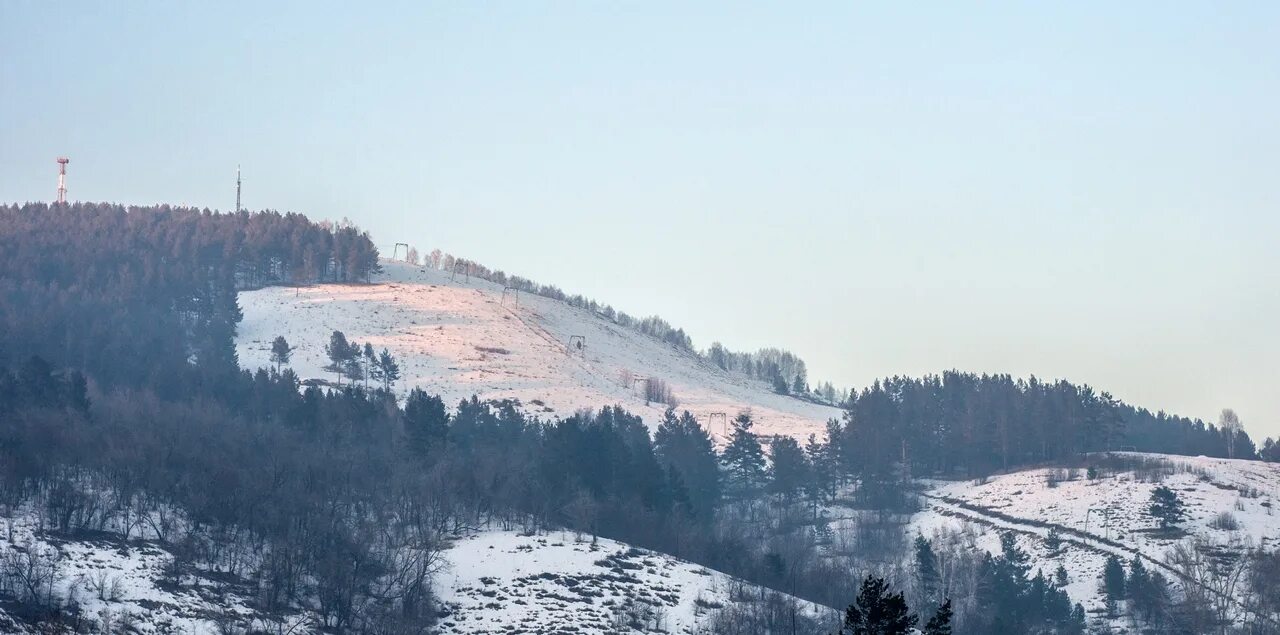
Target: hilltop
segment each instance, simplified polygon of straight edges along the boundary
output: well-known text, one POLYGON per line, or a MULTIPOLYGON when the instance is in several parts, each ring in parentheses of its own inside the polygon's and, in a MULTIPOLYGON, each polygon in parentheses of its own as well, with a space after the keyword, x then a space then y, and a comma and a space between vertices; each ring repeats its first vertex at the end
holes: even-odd
POLYGON ((371 284, 331 284, 297 288, 273 287, 239 293, 243 317, 235 343, 241 365, 251 369, 270 365, 270 341, 281 334, 295 347, 291 366, 305 382, 336 382, 324 350, 332 331, 340 330, 351 340, 387 349, 398 359, 403 377, 396 389, 401 396, 414 387, 439 395, 450 405, 475 395, 482 399, 517 399, 525 412, 545 418, 569 415, 579 409, 619 404, 653 423, 668 405, 644 399, 644 380, 665 381, 679 410, 688 410, 715 435, 724 435, 726 421, 712 415, 723 412, 729 421, 742 410, 751 410, 759 433, 803 437, 822 434, 826 420, 842 416, 838 408, 775 393, 765 382, 722 370, 695 355, 561 301, 528 293, 505 292, 502 285, 402 262, 382 260, 383 273, 373 276, 371 284))

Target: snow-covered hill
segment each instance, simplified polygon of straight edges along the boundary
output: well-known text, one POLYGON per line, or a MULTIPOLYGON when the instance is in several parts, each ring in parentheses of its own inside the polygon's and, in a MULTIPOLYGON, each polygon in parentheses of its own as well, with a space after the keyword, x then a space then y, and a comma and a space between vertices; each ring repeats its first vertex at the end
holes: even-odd
POLYGON ((976 531, 976 546, 998 553, 1000 531, 1015 531, 1019 545, 1031 555, 1033 563, 1048 576, 1062 563, 1070 575, 1069 594, 1093 613, 1102 609, 1103 600, 1098 585, 1107 555, 1116 553, 1125 563, 1141 556, 1145 565, 1177 581, 1177 574, 1166 567, 1167 555, 1181 541, 1200 539, 1215 547, 1230 550, 1245 546, 1277 548, 1280 538, 1280 465, 1252 461, 1137 453, 1093 454, 1094 479, 1086 468, 1043 468, 1015 472, 976 481, 931 483, 925 494, 926 511, 916 515, 909 530, 929 537, 944 529, 976 531), (1186 505, 1188 516, 1179 533, 1161 532, 1147 511, 1152 490, 1162 485, 1173 489, 1186 505), (1061 542, 1056 550, 1046 540, 1053 529, 1061 542))
MULTIPOLYGON (((536 633, 584 633, 633 632, 698 633, 725 607, 761 601, 761 589, 715 571, 659 553, 630 548, 627 544, 564 532, 528 536, 510 531, 490 531, 461 540, 444 554, 449 564, 436 579, 441 600, 448 614, 440 623, 441 631, 458 634, 513 632, 536 633)), ((829 621, 835 612, 806 602, 798 602, 799 611, 810 618, 829 621)))
MULTIPOLYGON (((799 617, 826 625, 836 618, 832 610, 776 593, 668 555, 637 549, 624 543, 561 531, 532 535, 509 531, 476 531, 456 540, 442 553, 431 585, 438 600, 438 620, 432 632, 458 634, 503 633, 700 633, 727 613, 759 611, 768 603, 785 602, 799 617)), ((315 610, 298 606, 285 615, 259 609, 253 582, 228 572, 170 568, 174 555, 155 540, 120 541, 118 535, 58 536, 39 530, 40 514, 27 507, 0 518, 0 559, 13 579, 1 579, 0 591, 36 589, 47 604, 64 607, 63 630, 47 623, 37 627, 6 611, 32 611, 31 604, 8 604, 0 592, 0 633, 81 632, 206 635, 228 632, 326 633, 315 610)))
MULTIPOLYGON (((251 583, 225 571, 166 570, 175 556, 153 540, 120 541, 117 534, 61 536, 40 529, 46 524, 41 512, 25 506, 0 517, 0 562, 7 578, 3 581, 8 590, 49 599, 43 603, 75 608, 64 619, 65 632, 213 635, 223 632, 242 632, 253 629, 265 632, 311 633, 309 616, 302 613, 286 615, 264 613, 254 608, 254 589, 251 583)), ((6 614, 6 610, 32 610, 30 604, 18 607, 0 603, 0 633, 30 633, 63 632, 46 623, 47 631, 6 614)))
POLYGON ((398 359, 404 376, 396 390, 402 394, 415 386, 442 396, 451 405, 474 394, 483 399, 518 398, 527 411, 547 418, 572 414, 577 409, 620 404, 654 424, 665 405, 645 405, 642 378, 659 378, 669 385, 682 410, 689 410, 716 435, 724 434, 724 420, 731 420, 740 410, 751 409, 761 434, 821 435, 827 420, 841 416, 838 409, 775 394, 762 382, 725 372, 688 353, 564 302, 528 294, 504 296, 502 287, 479 279, 451 281, 449 273, 383 260, 384 273, 370 285, 321 285, 296 289, 277 287, 240 293, 239 299, 244 315, 236 342, 240 363, 248 369, 269 366, 270 342, 281 334, 296 348, 291 366, 304 379, 336 381, 334 374, 323 369, 329 363, 324 349, 332 330, 342 330, 348 339, 390 350, 398 359), (569 345, 576 335, 584 339, 582 350, 569 345))

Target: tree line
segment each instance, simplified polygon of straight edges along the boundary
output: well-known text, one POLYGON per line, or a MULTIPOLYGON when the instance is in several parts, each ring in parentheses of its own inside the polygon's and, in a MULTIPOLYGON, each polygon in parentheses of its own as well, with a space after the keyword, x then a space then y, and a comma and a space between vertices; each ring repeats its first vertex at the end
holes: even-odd
POLYGON ((1033 376, 1023 381, 1004 374, 990 375, 952 371, 920 378, 894 377, 879 381, 846 399, 844 421, 828 424, 835 454, 847 470, 877 482, 904 476, 971 476, 1014 467, 1075 458, 1090 452, 1125 450, 1220 457, 1257 458, 1253 442, 1241 427, 1233 429, 1127 405, 1108 393, 1066 381, 1044 382, 1033 376))
POLYGON ((377 270, 377 252, 367 234, 347 224, 312 223, 304 215, 270 212, 222 214, 204 210, 163 205, 143 207, 95 203, 54 204, 0 205, 0 366, 10 366, 36 355, 59 367, 80 369, 100 382, 150 386, 168 394, 179 394, 202 375, 238 372, 232 338, 241 316, 235 291, 264 285, 364 281, 377 270))

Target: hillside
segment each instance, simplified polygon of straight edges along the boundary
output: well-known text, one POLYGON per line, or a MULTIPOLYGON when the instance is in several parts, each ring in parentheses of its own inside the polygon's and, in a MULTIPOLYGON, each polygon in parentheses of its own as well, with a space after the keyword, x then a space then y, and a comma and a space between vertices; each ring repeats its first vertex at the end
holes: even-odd
POLYGON ((1024 470, 971 482, 931 482, 925 491, 926 509, 914 517, 907 531, 933 537, 949 531, 970 531, 975 546, 998 553, 1000 531, 1015 531, 1019 546, 1029 553, 1033 567, 1051 576, 1060 563, 1069 573, 1068 593, 1094 615, 1103 609, 1099 581, 1107 555, 1116 553, 1125 563, 1138 556, 1149 569, 1159 571, 1174 580, 1186 582, 1167 562, 1174 546, 1200 539, 1210 551, 1220 554, 1238 553, 1244 547, 1280 547, 1280 516, 1275 515, 1280 499, 1280 465, 1252 461, 1135 453, 1090 456, 1096 478, 1090 478, 1088 469, 1054 467, 1024 470), (1152 490, 1162 485, 1173 489, 1186 505, 1188 513, 1179 533, 1160 532, 1147 511, 1152 490), (1055 528, 1061 541, 1056 549, 1045 540, 1055 528))
MULTIPOLYGON (((715 571, 662 554, 633 548, 605 538, 592 543, 591 538, 566 531, 540 535, 524 535, 511 531, 492 531, 462 539, 443 555, 449 562, 436 579, 446 614, 439 627, 449 633, 485 633, 508 632, 551 633, 641 632, 698 633, 726 606, 760 603, 763 590, 715 571)), ((835 612, 803 601, 795 604, 804 617, 828 621, 835 612)))
POLYGON ((516 398, 527 412, 547 418, 572 414, 575 410, 619 403, 652 424, 666 406, 643 400, 644 378, 662 379, 669 386, 681 410, 689 410, 716 435, 724 434, 724 424, 711 413, 724 413, 730 421, 740 410, 751 409, 760 434, 784 434, 803 438, 812 433, 821 436, 826 420, 842 415, 839 409, 775 394, 762 382, 725 372, 688 353, 560 301, 529 294, 504 296, 502 287, 480 279, 451 279, 447 272, 383 260, 384 272, 369 285, 325 285, 297 288, 274 287, 239 293, 244 318, 235 341, 240 364, 248 368, 269 366, 270 342, 281 334, 296 348, 291 365, 303 380, 337 381, 333 373, 323 369, 329 363, 324 349, 332 330, 344 331, 348 339, 390 350, 398 359, 403 376, 396 389, 401 395, 416 386, 441 397, 451 405, 474 394, 482 400, 516 398), (569 348, 573 336, 581 336, 586 346, 569 348))
MULTIPOLYGON (((798 618, 829 622, 834 611, 775 593, 671 556, 633 548, 625 543, 562 532, 534 535, 494 530, 466 534, 440 553, 432 583, 437 596, 439 621, 432 632, 451 633, 544 632, 699 633, 727 609, 752 611, 769 601, 797 611, 798 618)), ((155 540, 121 541, 111 534, 58 537, 38 530, 40 515, 27 508, 0 519, 0 561, 33 562, 28 580, 59 603, 78 607, 66 619, 68 628, 90 628, 102 632, 214 634, 224 632, 325 633, 315 608, 296 607, 285 615, 260 609, 253 581, 226 571, 171 567, 175 555, 155 540)), ((45 632, 6 613, 16 607, 0 602, 0 633, 45 632)))
MULTIPOLYGON (((309 633, 310 616, 301 611, 288 615, 270 614, 256 609, 252 583, 229 572, 195 567, 171 568, 175 556, 157 540, 121 541, 117 534, 102 532, 61 536, 49 531, 41 510, 23 507, 0 518, 0 559, 11 578, 3 580, 3 586, 45 599, 44 604, 77 607, 61 622, 73 633, 88 626, 104 633, 124 632, 148 634, 185 633, 196 635, 223 632, 222 628, 288 630, 297 633, 309 633)), ((42 628, 6 615, 6 610, 31 618, 43 617, 28 604, 0 603, 0 632, 15 633, 64 632, 42 628)))

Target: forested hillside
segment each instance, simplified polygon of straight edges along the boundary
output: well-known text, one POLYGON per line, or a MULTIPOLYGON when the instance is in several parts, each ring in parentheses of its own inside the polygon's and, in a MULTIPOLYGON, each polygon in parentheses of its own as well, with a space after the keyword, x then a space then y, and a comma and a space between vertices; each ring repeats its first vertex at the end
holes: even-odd
MULTIPOLYGON (((284 359, 280 369, 236 370, 232 337, 238 317, 236 290, 260 284, 363 281, 376 268, 376 251, 358 229, 323 227, 295 214, 217 214, 188 209, 26 205, 0 208, 0 347, 0 503, 36 518, 51 537, 149 541, 174 554, 171 583, 185 589, 215 578, 240 590, 266 615, 309 615, 317 627, 350 632, 421 633, 441 616, 431 582, 448 541, 486 527, 540 531, 562 526, 664 551, 832 608, 848 605, 867 571, 900 576, 901 513, 913 509, 909 474, 973 474, 1123 445, 1221 455, 1223 434, 1201 423, 1147 414, 1080 386, 953 373, 919 380, 889 379, 849 400, 844 422, 831 422, 826 439, 760 438, 750 413, 739 414, 722 452, 695 418, 673 410, 652 424, 609 404, 552 420, 538 420, 501 401, 448 403, 419 390, 400 402, 384 386, 367 390, 353 381, 336 391, 302 386, 284 359), (875 513, 838 535, 828 514, 868 507, 875 513)), ((84 619, 76 603, 54 584, 23 587, 21 571, 0 561, 0 597, 32 621, 70 625, 84 619)), ((1078 619, 1054 613, 1028 625, 1069 624, 1059 632, 1077 632, 1078 619)), ((1235 443, 1237 456, 1253 448, 1243 437, 1235 443)), ((1062 605, 1065 594, 1038 590, 1062 605)), ((812 632, 793 621, 786 632, 812 632)))
POLYGON ((228 373, 237 370, 231 340, 240 315, 236 300, 236 290, 268 284, 352 281, 365 280, 377 267, 377 252, 368 236, 353 227, 316 224, 299 214, 259 213, 220 214, 204 210, 163 206, 140 207, 82 203, 62 205, 30 204, 0 206, 0 364, 13 364, 37 355, 58 367, 80 368, 105 385, 146 385, 169 394, 179 394, 197 366, 202 373, 228 373))
POLYGON ((1254 459, 1256 447, 1243 430, 1231 433, 1204 422, 1130 406, 1087 385, 1077 385, 1067 381, 1016 380, 1008 375, 982 375, 953 371, 917 379, 898 377, 882 380, 854 395, 844 405, 847 412, 846 425, 833 426, 832 433, 846 462, 872 474, 888 474, 904 460, 915 476, 970 476, 1018 466, 1071 458, 1085 452, 1131 449, 1137 451, 1254 459))

